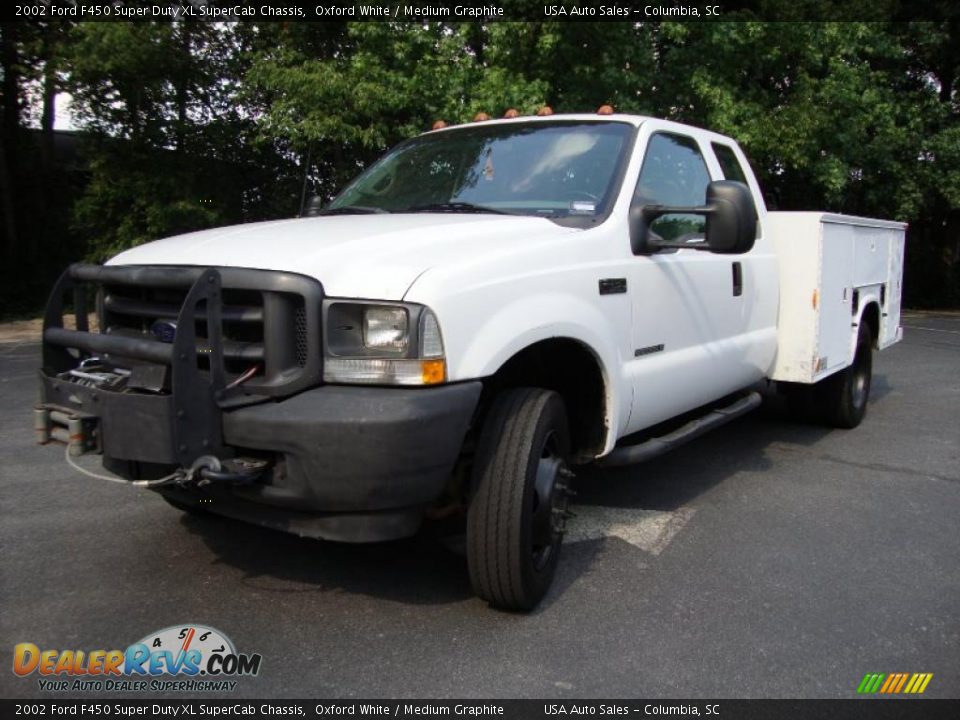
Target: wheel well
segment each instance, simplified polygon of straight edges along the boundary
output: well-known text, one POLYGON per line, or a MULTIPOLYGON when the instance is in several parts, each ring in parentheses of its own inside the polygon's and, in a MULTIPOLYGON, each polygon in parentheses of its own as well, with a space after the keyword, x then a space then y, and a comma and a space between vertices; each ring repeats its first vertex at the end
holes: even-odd
POLYGON ((486 379, 482 402, 483 409, 501 390, 512 387, 541 387, 556 391, 564 400, 570 425, 573 458, 592 458, 603 450, 607 432, 606 417, 605 385, 600 365, 594 354, 581 342, 566 338, 555 338, 536 343, 515 354, 492 376, 486 379))
POLYGON ((870 302, 863 309, 861 317, 861 323, 865 323, 870 328, 873 345, 877 346, 879 342, 880 324, 880 319, 879 306, 874 302, 870 302))

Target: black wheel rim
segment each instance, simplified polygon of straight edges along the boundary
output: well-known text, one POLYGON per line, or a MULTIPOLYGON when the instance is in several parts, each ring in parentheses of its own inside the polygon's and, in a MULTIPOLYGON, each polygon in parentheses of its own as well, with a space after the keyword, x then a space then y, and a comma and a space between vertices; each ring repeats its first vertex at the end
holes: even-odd
POLYGON ((867 393, 868 379, 862 369, 858 369, 854 377, 852 390, 853 396, 853 407, 860 408, 865 405, 867 393))
POLYGON ((532 521, 532 558, 534 568, 539 571, 546 567, 557 550, 562 539, 567 510, 568 496, 564 476, 567 471, 556 433, 552 432, 546 436, 537 461, 534 482, 532 521))
POLYGON ((853 375, 851 379, 851 400, 853 407, 859 411, 866 405, 869 393, 871 374, 871 364, 869 356, 869 348, 861 348, 857 355, 853 375))

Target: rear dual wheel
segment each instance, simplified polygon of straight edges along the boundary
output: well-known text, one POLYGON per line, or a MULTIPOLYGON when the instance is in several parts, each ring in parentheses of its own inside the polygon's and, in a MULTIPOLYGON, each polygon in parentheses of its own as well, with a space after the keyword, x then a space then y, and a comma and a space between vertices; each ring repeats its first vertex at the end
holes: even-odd
POLYGON ((873 337, 869 326, 861 323, 858 333, 854 358, 849 367, 828 377, 813 385, 787 384, 784 389, 791 413, 805 420, 810 420, 833 427, 851 429, 857 427, 865 416, 869 398, 872 376, 872 355, 873 337))
POLYGON ((472 478, 472 491, 467 520, 467 559, 472 586, 477 595, 500 609, 530 610, 538 604, 547 592, 555 573, 564 531, 569 493, 568 482, 573 476, 566 463, 571 446, 564 402, 557 393, 539 388, 518 388, 505 391, 493 402, 480 436, 472 478))
POLYGON ((822 381, 815 386, 818 404, 822 409, 824 422, 830 426, 849 429, 859 426, 866 413, 872 378, 872 333, 866 324, 861 323, 858 333, 857 344, 853 361, 848 368, 822 381))

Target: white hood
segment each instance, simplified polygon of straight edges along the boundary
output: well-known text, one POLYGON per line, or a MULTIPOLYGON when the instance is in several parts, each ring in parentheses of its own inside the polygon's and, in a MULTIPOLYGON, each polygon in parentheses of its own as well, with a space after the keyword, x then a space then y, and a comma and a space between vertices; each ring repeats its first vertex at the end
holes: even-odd
POLYGON ((327 216, 239 225, 196 232, 156 241, 125 251, 109 261, 109 265, 165 265, 224 266, 287 271, 318 278, 328 296, 400 300, 420 274, 432 267, 454 264, 509 251, 511 247, 549 240, 577 231, 541 218, 475 214, 379 214, 327 216))

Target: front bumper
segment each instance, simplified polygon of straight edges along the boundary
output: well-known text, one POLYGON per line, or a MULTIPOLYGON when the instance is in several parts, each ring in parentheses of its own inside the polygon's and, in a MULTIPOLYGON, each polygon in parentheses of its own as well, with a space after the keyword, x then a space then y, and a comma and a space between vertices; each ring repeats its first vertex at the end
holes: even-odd
POLYGON ((301 535, 353 542, 380 541, 413 535, 419 526, 425 509, 439 498, 453 470, 483 386, 480 381, 423 389, 322 386, 281 402, 244 408, 223 414, 223 438, 228 445, 282 454, 284 471, 274 474, 272 483, 221 489, 224 494, 202 505, 216 512, 301 535))
POLYGON ((282 453, 287 471, 275 484, 246 488, 250 496, 279 507, 346 512, 390 509, 429 503, 438 498, 457 458, 482 387, 479 382, 420 389, 331 386, 318 387, 282 402, 252 406, 223 414, 224 439, 228 445, 282 453))
MULTIPOLYGON (((223 427, 225 443, 234 446, 278 453, 283 457, 282 472, 274 472, 272 483, 226 488, 210 487, 202 508, 300 535, 352 542, 382 541, 412 535, 418 529, 425 509, 440 496, 456 462, 480 394, 481 383, 475 382, 420 389, 323 386, 284 401, 240 409, 224 414, 223 427)), ((178 491, 174 499, 189 501, 184 491, 178 491)), ((196 502, 203 497, 193 493, 196 502)))
MULTIPOLYGON (((235 486, 213 484, 202 487, 163 486, 157 490, 183 504, 300 535, 355 542, 379 541, 412 535, 419 526, 424 510, 441 495, 461 448, 482 388, 480 381, 420 389, 332 386, 318 387, 285 400, 240 408, 222 413, 223 445, 240 453, 251 450, 274 455, 278 459, 266 482, 235 486)), ((46 403, 100 418, 101 445, 107 467, 126 476, 142 475, 142 467, 164 460, 170 437, 172 404, 167 396, 121 394, 85 387, 43 375, 40 384, 46 403)))

